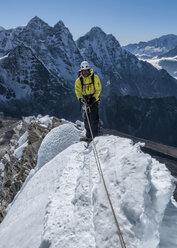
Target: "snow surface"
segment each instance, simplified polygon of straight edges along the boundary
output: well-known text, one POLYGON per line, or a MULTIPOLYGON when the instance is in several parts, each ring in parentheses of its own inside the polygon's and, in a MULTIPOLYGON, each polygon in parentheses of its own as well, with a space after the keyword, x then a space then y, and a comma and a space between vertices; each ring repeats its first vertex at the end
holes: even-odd
MULTIPOLYGON (((119 241, 115 224, 97 168, 91 143, 87 149, 85 142, 77 142, 81 134, 72 123, 66 123, 52 130, 43 141, 39 153, 38 167, 27 181, 8 209, 8 213, 0 226, 0 248, 73 248, 92 248, 121 247, 119 241)), ((167 225, 170 233, 176 233, 177 223, 174 222, 173 216, 177 216, 177 209, 173 203, 173 211, 169 213, 171 206, 171 198, 174 188, 173 179, 166 167, 140 150, 141 143, 134 145, 131 140, 114 136, 104 136, 95 138, 97 148, 106 182, 125 241, 128 248, 174 248, 176 243, 175 235, 165 237, 164 232, 167 225), (164 213, 168 213, 166 217, 164 213)))
POLYGON ((59 153, 63 150, 65 149, 69 146, 79 141, 79 140, 83 133, 78 129, 76 128, 74 124, 68 123, 67 123, 53 129, 47 134, 42 143, 39 150, 38 157, 37 169, 44 165, 44 164, 48 162, 53 158, 59 153))
POLYGON ((43 125, 41 126, 48 127, 50 125, 52 125, 52 118, 49 117, 49 115, 46 115, 46 116, 39 118, 39 122, 43 125))

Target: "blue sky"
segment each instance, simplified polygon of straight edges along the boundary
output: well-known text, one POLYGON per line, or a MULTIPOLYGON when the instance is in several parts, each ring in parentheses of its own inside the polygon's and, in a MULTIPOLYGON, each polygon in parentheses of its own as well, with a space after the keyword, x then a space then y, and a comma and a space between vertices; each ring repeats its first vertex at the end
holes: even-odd
POLYGON ((0 0, 0 26, 1 26, 7 29, 27 24, 32 17, 37 16, 52 26, 56 24, 61 19, 69 29, 75 39, 83 35, 87 32, 94 26, 99 26, 107 33, 112 33, 122 45, 130 43, 135 43, 141 41, 147 41, 159 37, 163 35, 172 33, 177 34, 177 17, 176 13, 177 9, 177 0, 101 0, 29 0, 31 1, 23 0, 0 0))

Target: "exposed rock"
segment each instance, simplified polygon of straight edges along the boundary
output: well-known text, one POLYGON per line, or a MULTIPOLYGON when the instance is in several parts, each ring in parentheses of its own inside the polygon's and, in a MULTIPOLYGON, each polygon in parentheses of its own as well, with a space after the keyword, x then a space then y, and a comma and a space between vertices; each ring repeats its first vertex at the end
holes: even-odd
MULTIPOLYGON (((10 144, 8 150, 1 160, 0 163, 0 222, 2 221, 5 215, 5 210, 7 207, 13 200, 18 191, 20 190, 23 183, 29 174, 31 170, 36 166, 37 160, 38 150, 40 146, 43 139, 50 130, 55 127, 61 125, 61 122, 58 118, 54 117, 45 116, 43 117, 39 115, 37 118, 33 116, 24 118, 18 124, 13 131, 14 133, 10 141, 10 144)), ((12 133, 10 131, 6 133, 6 137, 12 133)))
POLYGON ((1 120, 2 122, 2 126, 0 128, 0 161, 1 159, 4 155, 5 153, 8 149, 8 147, 10 140, 12 137, 14 133, 13 129, 17 124, 19 120, 19 119, 7 117, 3 117, 1 120))

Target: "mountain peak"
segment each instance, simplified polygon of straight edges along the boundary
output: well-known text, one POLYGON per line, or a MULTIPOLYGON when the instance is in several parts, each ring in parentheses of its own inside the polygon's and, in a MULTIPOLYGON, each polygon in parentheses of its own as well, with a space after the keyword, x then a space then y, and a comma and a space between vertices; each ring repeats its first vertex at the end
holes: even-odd
POLYGON ((106 36, 106 33, 99 27, 96 26, 92 28, 91 29, 87 34, 96 35, 101 35, 99 34, 106 36))
POLYGON ((102 39, 100 40, 106 41, 112 44, 114 43, 117 47, 120 47, 120 45, 116 38, 111 34, 106 34, 100 27, 94 26, 96 27, 91 28, 91 30, 83 36, 78 39, 77 42, 78 45, 81 44, 79 43, 84 41, 82 40, 94 40, 94 39, 98 40, 102 39))
POLYGON ((58 32, 62 34, 66 34, 64 35, 70 36, 71 40, 73 38, 72 35, 69 30, 65 25, 63 22, 64 21, 59 20, 61 21, 59 21, 54 25, 54 29, 57 33, 58 32))
POLYGON ((40 26, 38 25, 43 26, 47 26, 48 28, 49 25, 37 16, 33 17, 28 23, 27 26, 35 26, 33 25, 38 26, 40 26))
POLYGON ((59 28, 57 27, 62 28, 67 28, 63 22, 62 20, 58 21, 54 26, 54 28, 59 28))

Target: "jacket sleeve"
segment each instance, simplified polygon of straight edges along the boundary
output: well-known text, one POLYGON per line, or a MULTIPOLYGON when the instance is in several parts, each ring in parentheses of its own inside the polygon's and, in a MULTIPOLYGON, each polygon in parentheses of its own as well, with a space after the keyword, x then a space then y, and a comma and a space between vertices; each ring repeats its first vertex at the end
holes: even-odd
POLYGON ((94 77, 95 92, 93 96, 93 98, 94 96, 97 101, 99 100, 99 98, 102 88, 101 83, 99 78, 96 74, 94 77))
POLYGON ((82 97, 82 88, 80 78, 78 78, 75 82, 75 92, 78 99, 81 97, 82 97))

